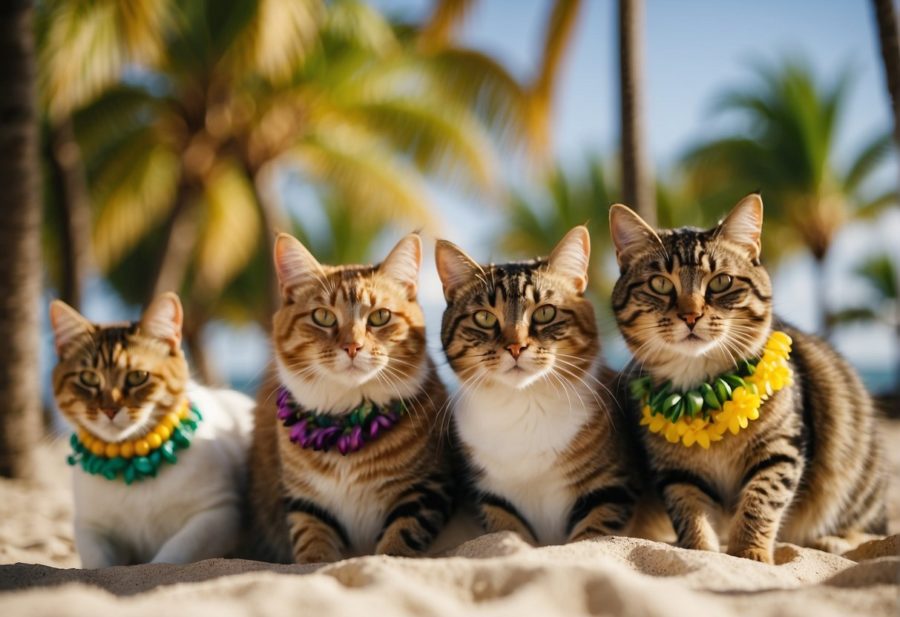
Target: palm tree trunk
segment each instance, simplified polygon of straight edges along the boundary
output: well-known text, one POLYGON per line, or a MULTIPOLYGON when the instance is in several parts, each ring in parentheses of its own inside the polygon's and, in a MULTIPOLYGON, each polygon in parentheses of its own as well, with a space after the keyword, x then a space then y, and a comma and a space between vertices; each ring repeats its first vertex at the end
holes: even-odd
POLYGON ((61 299, 78 310, 81 308, 83 284, 91 264, 90 245, 91 229, 90 212, 79 146, 75 141, 71 120, 67 118, 50 130, 49 159, 55 196, 55 205, 59 212, 60 224, 60 240, 62 247, 62 278, 59 293, 61 299))
POLYGON ((264 317, 261 324, 267 332, 271 329, 271 317, 281 304, 280 291, 273 261, 275 236, 279 232, 291 232, 290 222, 277 202, 277 198, 274 193, 271 176, 273 167, 264 165, 258 171, 245 162, 245 171, 251 179, 255 198, 258 205, 262 223, 262 232, 264 236, 264 247, 268 258, 265 260, 268 284, 268 291, 263 313, 264 317))
POLYGON ((153 298, 166 291, 173 291, 178 294, 186 276, 194 247, 196 243, 197 223, 191 202, 194 194, 187 181, 183 177, 177 189, 174 206, 167 221, 164 233, 165 238, 154 279, 148 289, 148 295, 145 299, 145 305, 149 304, 153 298))
POLYGON ((38 353, 40 344, 39 323, 42 278, 40 241, 41 207, 39 198, 38 139, 35 111, 35 67, 32 17, 34 8, 29 0, 10 0, 0 5, 0 93, 0 184, 4 192, 4 220, 0 228, 0 329, 0 447, 0 475, 8 477, 25 477, 33 470, 32 454, 39 432, 41 410, 38 353))
POLYGON ((649 157, 646 150, 645 126, 643 121, 644 105, 643 76, 643 35, 644 5, 643 0, 618 0, 619 15, 620 94, 622 188, 623 201, 634 209, 652 226, 656 225, 655 187, 649 157))
POLYGON ((826 270, 824 257, 818 257, 814 255, 814 278, 816 305, 819 315, 819 323, 818 330, 822 337, 826 339, 830 338, 833 330, 834 322, 833 316, 829 308, 826 270))
POLYGON ((192 371, 205 385, 218 386, 224 382, 212 364, 203 343, 203 331, 208 320, 204 311, 197 306, 190 306, 186 312, 187 316, 184 324, 183 333, 184 343, 190 359, 190 364, 192 371))
MULTIPOLYGON (((873 7, 879 34, 879 38, 887 89, 891 100, 894 121, 893 132, 895 142, 900 148, 900 37, 898 23, 898 16, 895 9, 893 0, 872 0, 873 7)), ((898 182, 900 182, 900 174, 898 174, 898 182)))

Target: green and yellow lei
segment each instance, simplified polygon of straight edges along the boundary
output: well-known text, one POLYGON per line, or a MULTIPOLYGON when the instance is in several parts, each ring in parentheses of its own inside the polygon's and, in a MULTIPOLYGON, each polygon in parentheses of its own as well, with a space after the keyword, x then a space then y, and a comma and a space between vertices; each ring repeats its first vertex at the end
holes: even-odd
POLYGON ((698 444, 707 450, 711 443, 721 440, 726 430, 735 435, 759 417, 759 411, 763 402, 776 392, 791 384, 792 372, 789 363, 792 340, 785 332, 776 331, 771 334, 760 358, 742 361, 736 368, 694 388, 685 392, 673 392, 669 381, 655 388, 648 376, 630 381, 631 394, 643 407, 641 424, 653 433, 661 434, 671 443, 681 442, 686 448, 698 444))

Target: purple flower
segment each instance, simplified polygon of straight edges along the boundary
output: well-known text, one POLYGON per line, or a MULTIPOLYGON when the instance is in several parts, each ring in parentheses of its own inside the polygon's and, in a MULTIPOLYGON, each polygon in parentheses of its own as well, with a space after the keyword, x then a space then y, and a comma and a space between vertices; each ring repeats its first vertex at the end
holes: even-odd
POLYGON ((342 434, 338 439, 337 444, 338 448, 342 455, 346 455, 349 451, 350 445, 350 439, 348 434, 342 434))
POLYGON ((356 425, 353 429, 350 434, 350 446, 352 451, 356 451, 360 449, 363 445, 362 430, 362 426, 356 425))
POLYGON ((376 419, 379 425, 383 428, 388 429, 393 425, 393 421, 388 417, 383 415, 378 415, 376 419))
POLYGON ((308 433, 308 420, 304 420, 299 423, 293 426, 290 431, 289 436, 290 441, 296 443, 306 437, 308 433))
POLYGON ((380 424, 374 419, 369 426, 369 435, 370 439, 374 439, 378 436, 380 428, 380 424))

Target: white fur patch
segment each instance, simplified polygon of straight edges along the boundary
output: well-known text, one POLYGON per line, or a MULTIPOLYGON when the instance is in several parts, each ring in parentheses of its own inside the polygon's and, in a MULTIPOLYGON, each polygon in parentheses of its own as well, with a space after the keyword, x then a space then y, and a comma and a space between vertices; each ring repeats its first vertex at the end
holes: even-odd
POLYGON ((454 411, 460 437, 469 448, 474 466, 484 474, 478 481, 479 487, 505 498, 514 505, 533 527, 540 543, 557 544, 566 542, 565 525, 574 500, 557 460, 591 416, 592 394, 581 388, 572 393, 568 399, 547 381, 541 381, 527 388, 518 389, 497 385, 486 386, 464 391, 454 411))

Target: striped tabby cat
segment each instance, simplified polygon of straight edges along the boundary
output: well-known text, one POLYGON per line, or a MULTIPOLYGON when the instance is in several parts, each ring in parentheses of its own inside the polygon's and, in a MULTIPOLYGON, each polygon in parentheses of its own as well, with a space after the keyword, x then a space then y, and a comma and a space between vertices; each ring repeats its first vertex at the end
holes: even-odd
POLYGON ((612 383, 609 373, 600 371, 599 345, 593 306, 585 297, 590 246, 587 228, 580 226, 569 231, 547 259, 481 266, 450 242, 438 241, 436 260, 447 303, 441 333, 445 355, 462 383, 453 422, 468 470, 471 495, 486 531, 514 531, 533 543, 556 544, 608 534, 621 534, 628 528, 637 492, 616 424, 617 408, 603 382, 612 383))
POLYGON ((332 562, 349 555, 369 553, 414 556, 424 552, 447 521, 452 506, 449 461, 437 418, 447 396, 427 355, 423 314, 416 300, 422 241, 414 233, 402 239, 380 266, 323 266, 294 238, 282 233, 276 240, 275 262, 284 304, 273 318, 274 370, 260 391, 250 464, 253 553, 260 558, 301 563, 332 562))
MULTIPOLYGON (((697 392, 700 383, 714 381, 722 399, 733 393, 715 380, 724 373, 738 397, 734 366, 745 366, 744 377, 752 384, 752 372, 742 360, 754 361, 766 350, 773 350, 769 357, 787 356, 784 374, 792 370, 792 379, 776 379, 776 389, 749 418, 735 418, 729 431, 713 436, 715 442, 694 445, 694 429, 706 423, 699 416, 686 441, 687 426, 674 427, 666 435, 642 431, 656 484, 683 547, 718 551, 720 523, 726 523, 728 553, 771 564, 775 539, 842 552, 869 533, 885 533, 885 479, 880 460, 873 403, 853 369, 824 342, 780 323, 773 315, 771 282, 759 259, 763 204, 758 194, 744 198, 721 223, 708 231, 690 228, 655 231, 626 206, 614 205, 610 212, 610 227, 621 272, 613 292, 613 306, 621 332, 634 354, 635 362, 651 379, 656 392, 669 381, 672 393, 697 392), (784 331, 794 342, 791 350, 784 335, 772 335, 774 329, 784 331)), ((727 408, 734 414, 742 404, 759 406, 759 398, 748 396, 727 408)), ((651 417, 647 408, 645 424, 660 432, 664 417, 651 417)), ((667 406, 679 399, 666 397, 660 405, 667 406)))
POLYGON ((229 555, 236 547, 240 529, 247 451, 249 446, 253 401, 239 392, 209 389, 189 381, 188 365, 180 348, 182 311, 178 296, 167 292, 154 300, 138 323, 94 325, 62 301, 51 302, 50 313, 59 361, 52 374, 57 407, 78 432, 71 442, 76 449, 70 461, 83 467, 74 470, 75 540, 84 567, 93 568, 149 562, 184 563, 229 555), (202 415, 201 421, 186 420, 188 403, 202 415))

